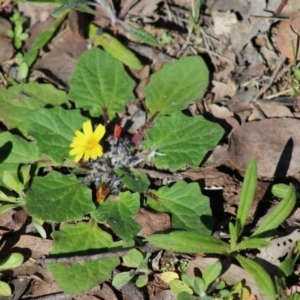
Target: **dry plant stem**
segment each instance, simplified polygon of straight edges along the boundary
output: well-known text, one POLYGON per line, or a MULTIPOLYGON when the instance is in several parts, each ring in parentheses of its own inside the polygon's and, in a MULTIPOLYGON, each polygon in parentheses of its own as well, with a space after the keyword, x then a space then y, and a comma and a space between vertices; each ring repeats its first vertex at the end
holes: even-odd
MULTIPOLYGON (((107 258, 120 257, 125 255, 128 254, 131 249, 127 249, 127 250, 118 251, 114 252, 102 253, 89 255, 75 256, 70 257, 48 258, 39 258, 36 262, 37 266, 38 265, 44 266, 50 263, 56 263, 75 264, 82 263, 84 262, 107 258)), ((141 247, 137 247, 137 249, 143 252, 154 252, 162 249, 158 248, 157 248, 149 244, 145 244, 147 245, 141 247)))
MULTIPOLYGON (((274 81, 276 82, 291 68, 294 64, 295 63, 291 61, 288 65, 283 68, 281 72, 278 73, 274 81)), ((268 83, 257 93, 253 99, 253 102, 255 102, 271 87, 270 83, 268 83)))
POLYGON ((272 77, 271 75, 269 83, 271 86, 274 81, 279 71, 282 67, 286 60, 286 57, 282 55, 280 55, 280 57, 275 69, 273 72, 272 77))
POLYGON ((275 9, 274 15, 276 15, 280 14, 284 7, 288 2, 288 0, 282 0, 280 4, 276 10, 275 9))
MULTIPOLYGON (((69 294, 68 294, 61 292, 59 293, 57 293, 49 294, 45 296, 35 297, 31 298, 27 298, 27 299, 32 300, 61 300, 74 299, 74 294, 72 298, 69 294)), ((95 293, 101 290, 101 289, 100 285, 97 285, 88 292, 91 293, 95 293)))
POLYGON ((145 173, 154 178, 165 179, 174 180, 172 181, 177 181, 182 179, 182 176, 180 175, 175 175, 168 173, 151 170, 149 170, 142 168, 138 168, 135 170, 145 173))
POLYGON ((158 111, 153 114, 153 115, 141 128, 137 134, 131 139, 131 143, 135 146, 137 147, 141 141, 145 133, 145 129, 146 131, 152 124, 159 113, 159 111, 158 111))

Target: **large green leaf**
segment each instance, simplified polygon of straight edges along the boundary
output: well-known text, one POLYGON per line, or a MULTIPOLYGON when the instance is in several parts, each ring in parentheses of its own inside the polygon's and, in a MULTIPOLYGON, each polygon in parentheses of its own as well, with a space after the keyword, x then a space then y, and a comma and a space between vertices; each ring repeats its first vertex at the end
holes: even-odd
POLYGON ((230 252, 229 245, 222 241, 214 237, 201 234, 197 232, 179 231, 175 231, 168 234, 154 234, 147 237, 148 242, 153 245, 160 248, 168 250, 180 252, 185 253, 206 253, 221 254, 226 255, 230 252))
POLYGON ((73 159, 74 158, 69 156, 70 146, 76 130, 81 130, 83 122, 88 120, 82 116, 79 110, 65 110, 60 107, 56 107, 51 109, 46 109, 42 108, 29 114, 25 118, 28 130, 28 134, 36 140, 40 155, 51 160, 53 164, 61 165, 65 158, 73 159))
POLYGON ((76 65, 76 68, 70 81, 70 91, 69 96, 74 102, 77 108, 89 109, 92 116, 103 115, 103 111, 107 111, 110 118, 114 118, 117 111, 124 111, 126 102, 134 99, 133 89, 135 84, 134 82, 126 72, 123 65, 109 54, 97 48, 92 48, 92 49, 84 53, 76 65))
POLYGON ((69 104, 67 94, 63 91, 57 89, 53 86, 49 84, 42 84, 35 82, 31 82, 31 83, 15 85, 6 90, 0 90, 0 103, 1 101, 0 117, 1 121, 5 124, 8 129, 12 129, 16 128, 26 136, 27 134, 26 127, 24 123, 24 117, 28 115, 30 112, 42 107, 48 104, 55 106, 63 104, 69 104))
POLYGON ((95 209, 95 206, 92 201, 91 190, 85 185, 80 185, 77 178, 73 175, 63 175, 60 173, 54 171, 43 177, 35 177, 31 186, 26 195, 26 202, 25 206, 28 213, 37 218, 47 221, 61 222, 64 221, 80 220, 85 214, 89 213, 95 209))
POLYGON ((110 201, 108 200, 100 204, 98 208, 92 213, 92 217, 96 219, 99 223, 107 222, 112 228, 115 233, 116 234, 123 239, 126 240, 132 239, 140 230, 139 225, 134 221, 134 217, 140 206, 139 193, 134 193, 127 192, 123 193, 120 193, 120 200, 116 201, 110 201))
POLYGON ((146 96, 146 104, 152 115, 156 112, 160 112, 162 114, 170 114, 183 109, 187 108, 188 105, 194 101, 201 99, 208 85, 209 79, 209 74, 208 69, 202 58, 199 56, 190 56, 179 59, 176 62, 165 64, 161 70, 151 76, 149 85, 145 88, 144 92, 146 96))
POLYGON ((201 116, 192 117, 188 117, 177 111, 170 116, 159 117, 154 127, 148 130, 147 133, 149 139, 144 144, 144 149, 150 149, 160 152, 154 156, 154 160, 156 167, 160 168, 169 167, 172 171, 177 170, 187 164, 193 167, 197 167, 209 150, 211 150, 216 146, 223 134, 223 129, 218 125, 206 120, 201 116))
MULTIPOLYGON (((75 264, 67 264, 59 263, 49 264, 48 267, 55 278, 57 283, 63 291, 69 294, 76 294, 88 291, 96 285, 110 278, 112 270, 119 264, 119 258, 110 258, 86 262, 82 262, 75 264)), ((112 245, 112 237, 107 233, 101 230, 97 225, 97 223, 89 222, 91 223, 79 223, 71 225, 64 225, 60 231, 52 234, 54 241, 53 246, 52 255, 87 255, 102 251, 107 251, 107 248, 112 245)))
POLYGON ((159 200, 155 200, 150 197, 147 200, 148 205, 153 209, 159 212, 166 212, 171 213, 172 225, 172 229, 183 230, 188 230, 200 232, 204 234, 210 235, 212 229, 213 223, 209 200, 207 197, 202 195, 198 184, 194 183, 188 184, 184 181, 180 181, 171 187, 161 187, 158 191, 152 190, 151 191, 159 200))
MULTIPOLYGON (((18 136, 12 134, 8 132, 0 133, 0 151, 1 155, 0 162, 0 174, 3 174, 4 170, 5 170, 11 173, 15 179, 19 182, 18 177, 18 172, 20 165, 28 164, 33 163, 41 158, 38 153, 38 149, 36 143, 37 142, 29 142, 18 136)), ((0 185, 3 185, 2 176, 0 176, 0 185)))

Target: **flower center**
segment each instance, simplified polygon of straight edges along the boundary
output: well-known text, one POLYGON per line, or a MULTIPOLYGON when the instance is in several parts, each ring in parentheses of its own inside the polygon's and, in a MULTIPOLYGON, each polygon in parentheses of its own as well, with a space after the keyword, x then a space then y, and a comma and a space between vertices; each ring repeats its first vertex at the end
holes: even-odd
POLYGON ((86 147, 87 149, 91 149, 95 148, 95 147, 98 143, 96 139, 93 137, 91 137, 87 142, 86 147))

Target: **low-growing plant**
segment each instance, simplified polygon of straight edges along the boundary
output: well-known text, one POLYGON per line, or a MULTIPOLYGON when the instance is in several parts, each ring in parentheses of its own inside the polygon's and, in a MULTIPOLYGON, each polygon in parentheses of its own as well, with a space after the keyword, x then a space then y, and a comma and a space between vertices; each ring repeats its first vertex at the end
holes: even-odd
MULTIPOLYGON (((136 135, 127 136, 113 134, 109 123, 117 121, 116 112, 125 111, 125 104, 135 98, 133 91, 135 82, 126 71, 122 63, 106 52, 93 47, 80 58, 70 81, 70 93, 58 90, 49 84, 39 84, 35 82, 12 86, 0 93, 3 108, 0 112, 1 118, 8 129, 14 129, 14 134, 8 132, 0 133, 0 142, 4 159, 0 165, 1 172, 11 179, 0 178, 2 189, 1 199, 5 204, 1 211, 22 205, 33 219, 38 230, 43 232, 42 219, 46 222, 65 222, 61 229, 52 233, 54 243, 51 255, 70 255, 70 253, 94 253, 95 249, 100 252, 114 251, 121 248, 135 247, 135 239, 141 228, 134 218, 145 200, 144 194, 154 194, 160 199, 158 202, 148 197, 146 206, 154 211, 169 213, 172 217, 171 227, 210 235, 213 224, 212 215, 207 196, 202 196, 198 183, 187 183, 181 180, 170 186, 163 186, 159 189, 149 189, 150 181, 147 174, 150 170, 168 168, 172 171, 176 171, 187 165, 195 168, 200 164, 207 152, 214 148, 224 133, 222 128, 200 116, 192 117, 181 112, 192 102, 202 97, 208 84, 208 70, 203 60, 198 56, 185 57, 173 63, 167 64, 159 71, 150 76, 150 83, 144 90, 148 116, 145 124, 136 135), (30 178, 21 175, 23 165, 35 170, 30 178), (108 233, 99 227, 98 223, 110 226, 114 234, 108 233), (77 177, 69 172, 70 168, 81 171, 81 175, 77 177), (152 166, 150 169, 145 165, 144 169, 138 169, 140 161, 152 166), (89 222, 82 222, 82 217, 88 214, 92 216, 89 222), (21 102, 11 100, 25 95, 21 102), (70 109, 70 98, 77 109, 70 109), (96 124, 103 123, 93 128, 92 120, 97 120, 96 124), (112 242, 117 236, 120 241, 112 242), (67 223, 77 221, 76 225, 67 223)), ((48 265, 58 284, 66 292, 74 294, 86 291, 97 284, 110 278, 111 272, 119 263, 118 258, 105 258, 78 264, 73 263, 67 267, 62 263, 52 263, 48 265), (75 271, 78 276, 71 276, 75 271), (84 282, 78 278, 85 278, 84 282)))
MULTIPOLYGON (((24 259, 23 255, 22 255, 19 253, 11 253, 10 255, 3 259, 0 263, 0 271, 4 271, 3 270, 15 268, 22 264, 24 259)), ((11 290, 10 286, 5 282, 0 280, 0 295, 5 296, 11 296, 12 293, 11 290)))
POLYGON ((151 272, 148 266, 148 260, 152 253, 148 253, 144 256, 145 255, 136 249, 132 249, 128 254, 122 257, 124 265, 130 268, 135 268, 135 271, 122 272, 118 274, 113 278, 112 285, 117 288, 122 286, 134 278, 136 278, 135 283, 137 287, 142 287, 146 285, 148 281, 148 277, 151 272))
POLYGON ((155 234, 146 238, 152 245, 164 249, 182 252, 197 253, 206 253, 222 255, 236 259, 243 268, 256 280, 257 284, 266 295, 271 299, 275 299, 275 290, 274 285, 270 276, 257 262, 240 254, 242 250, 268 247, 270 244, 268 240, 261 238, 264 236, 268 237, 273 236, 272 233, 289 215, 295 206, 296 200, 295 188, 291 184, 285 192, 285 198, 278 204, 274 208, 264 220, 260 224, 256 230, 252 233, 250 237, 243 237, 242 233, 254 198, 257 179, 256 162, 252 159, 249 164, 246 172, 240 197, 240 201, 238 207, 235 224, 229 222, 229 227, 230 239, 229 244, 214 237, 188 231, 174 231, 169 234, 155 234))

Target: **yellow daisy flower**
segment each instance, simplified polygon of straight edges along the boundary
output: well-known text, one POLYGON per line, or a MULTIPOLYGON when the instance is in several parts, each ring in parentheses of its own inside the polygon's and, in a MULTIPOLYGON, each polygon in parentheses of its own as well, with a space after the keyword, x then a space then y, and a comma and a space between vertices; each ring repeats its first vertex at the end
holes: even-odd
POLYGON ((82 156, 84 161, 88 161, 90 157, 95 160, 97 157, 101 157, 103 154, 103 149, 99 142, 105 134, 105 128, 101 123, 97 127, 93 133, 92 125, 90 120, 83 123, 83 133, 77 130, 75 133, 75 137, 70 145, 71 148, 73 148, 69 153, 71 156, 76 155, 74 161, 78 163, 82 156))

